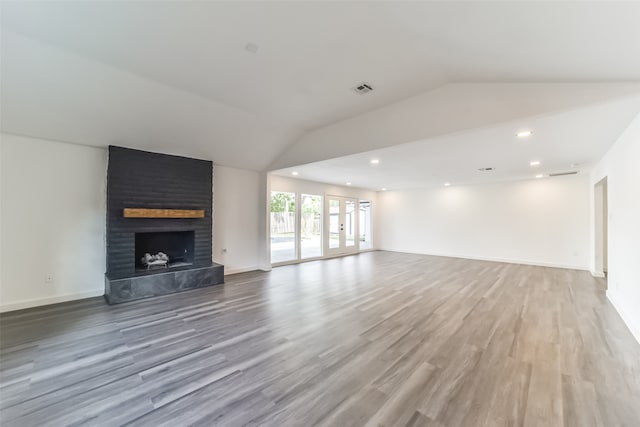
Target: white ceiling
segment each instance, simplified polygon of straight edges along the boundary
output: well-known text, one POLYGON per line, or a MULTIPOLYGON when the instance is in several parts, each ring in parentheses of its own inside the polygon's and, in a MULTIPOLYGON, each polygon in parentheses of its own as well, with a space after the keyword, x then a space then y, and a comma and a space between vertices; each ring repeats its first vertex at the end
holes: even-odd
MULTIPOLYGON (((448 85, 352 118, 306 133, 277 158, 269 169, 273 170, 370 151, 376 149, 489 127, 518 120, 524 127, 534 117, 578 109, 588 105, 605 104, 613 100, 640 93, 640 84, 608 83, 460 83, 448 85)), ((472 156, 489 148, 483 145, 485 141, 479 136, 468 155, 472 156)))
POLYGON ((521 2, 161 2, 120 1, 108 2, 3 2, 3 26, 23 34, 180 89, 303 128, 317 128, 452 81, 538 81, 600 81, 637 80, 640 75, 640 55, 618 50, 640 41, 640 3, 521 2), (365 98, 356 96, 348 89, 364 80, 376 85, 376 92, 365 98), (243 50, 248 41, 260 46, 256 55, 243 50))
POLYGON ((429 139, 279 170, 272 173, 281 176, 344 185, 349 182, 354 186, 380 191, 383 187, 389 190, 437 186, 441 186, 448 182, 452 185, 462 185, 524 179, 535 179, 535 175, 573 171, 586 172, 594 162, 600 159, 609 147, 640 111, 640 95, 561 113, 530 118, 527 122, 518 121, 429 139), (534 135, 524 138, 516 138, 516 133, 523 130, 532 130, 534 135), (482 172, 478 168, 493 167, 494 171, 482 172), (539 166, 531 167, 530 161, 542 162, 539 166), (372 159, 380 160, 378 165, 371 164, 372 159), (293 171, 299 172, 296 177, 292 176, 293 171))
POLYGON ((0 76, 2 87, 0 123, 3 131, 16 134, 98 147, 117 145, 157 152, 212 160, 218 164, 247 169, 262 170, 303 133, 299 129, 283 125, 252 113, 131 74, 7 31, 3 31, 1 43, 2 60, 0 76))
POLYGON ((244 2, 114 1, 96 2, 2 1, 2 127, 4 131, 91 145, 114 144, 206 158, 231 166, 263 170, 308 132, 445 85, 458 82, 640 82, 640 2, 244 2), (377 87, 373 93, 361 96, 349 89, 364 80, 377 87), (244 49, 248 42, 260 46, 255 54, 244 49))

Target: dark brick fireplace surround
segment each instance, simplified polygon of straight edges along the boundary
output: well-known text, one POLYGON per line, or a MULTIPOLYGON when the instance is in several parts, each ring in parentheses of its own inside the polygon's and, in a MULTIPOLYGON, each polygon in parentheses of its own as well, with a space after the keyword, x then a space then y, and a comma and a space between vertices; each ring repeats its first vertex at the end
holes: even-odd
POLYGON ((207 161, 110 146, 107 180, 107 253, 105 283, 105 298, 111 304, 222 283, 224 279, 224 266, 212 262, 212 185, 213 163, 207 161), (189 209, 204 210, 204 218, 124 218, 123 208, 170 209, 189 209), (168 268, 158 267, 147 270, 141 267, 139 259, 141 248, 136 249, 136 242, 140 245, 143 240, 146 247, 141 250, 165 251, 170 257, 171 261, 168 268), (160 243, 153 249, 154 242, 167 242, 166 236, 190 236, 184 243, 174 239, 171 244, 160 243), (155 238, 152 233, 159 233, 155 238))

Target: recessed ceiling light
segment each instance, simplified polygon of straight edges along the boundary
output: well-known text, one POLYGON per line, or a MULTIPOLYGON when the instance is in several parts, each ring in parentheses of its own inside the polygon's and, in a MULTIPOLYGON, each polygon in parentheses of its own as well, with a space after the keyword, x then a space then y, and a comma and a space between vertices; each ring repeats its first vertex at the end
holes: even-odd
POLYGON ((353 184, 351 182, 347 182, 346 185, 349 186, 353 184))
POLYGON ((445 186, 447 187, 451 185, 451 183, 447 182, 445 182, 444 185, 445 186))
POLYGON ((532 131, 528 130, 526 131, 522 131, 517 133, 516 136, 521 138, 523 137, 527 137, 532 135, 533 133, 532 131))
POLYGON ((387 188, 384 187, 380 190, 383 191, 387 191, 387 188))
POLYGON ((540 161, 531 161, 530 164, 530 166, 536 166, 540 165, 540 161))
POLYGON ((296 171, 292 171, 294 172, 291 172, 291 175, 296 176, 300 174, 296 171))
POLYGON ((542 178, 545 176, 543 174, 539 174, 534 177, 536 178, 542 178))
POLYGON ((380 162, 380 160, 378 159, 373 159, 369 162, 372 164, 379 164, 380 162))

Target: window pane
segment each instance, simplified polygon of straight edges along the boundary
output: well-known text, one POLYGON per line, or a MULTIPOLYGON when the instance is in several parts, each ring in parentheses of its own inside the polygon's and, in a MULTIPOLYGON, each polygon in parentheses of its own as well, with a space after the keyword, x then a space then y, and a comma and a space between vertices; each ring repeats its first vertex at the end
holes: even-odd
POLYGON ((339 248, 340 222, 340 205, 339 200, 329 199, 329 248, 339 248))
POLYGON ((301 258, 309 258, 322 256, 322 240, 321 236, 322 228, 322 197, 318 195, 313 195, 301 194, 301 258))
POLYGON ((270 233, 271 241, 271 262, 275 263, 292 260, 296 260, 296 248, 295 244, 296 238, 295 193, 271 191, 270 233))
POLYGON ((360 201, 359 223, 360 245, 360 249, 370 249, 373 247, 371 235, 371 201, 360 201))
POLYGON ((347 247, 353 247, 355 244, 355 222, 356 220, 355 201, 350 200, 346 200, 345 203, 346 212, 345 225, 346 240, 345 243, 347 247))

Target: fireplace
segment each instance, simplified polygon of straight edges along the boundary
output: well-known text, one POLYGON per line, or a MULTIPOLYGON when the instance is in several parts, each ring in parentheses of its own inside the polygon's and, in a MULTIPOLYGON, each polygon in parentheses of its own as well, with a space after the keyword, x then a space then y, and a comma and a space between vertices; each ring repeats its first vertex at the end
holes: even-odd
POLYGON ((212 262, 212 183, 213 165, 211 161, 200 160, 110 146, 107 176, 107 193, 105 297, 110 304, 118 303, 224 283, 224 266, 212 262))
POLYGON ((136 271, 150 270, 157 268, 173 268, 189 266, 193 264, 194 256, 194 241, 195 235, 193 231, 186 231, 150 232, 135 233, 135 261, 136 271), (145 261, 145 256, 155 256, 160 253, 165 254, 167 258, 167 262, 163 264, 162 262, 154 264, 145 261))

